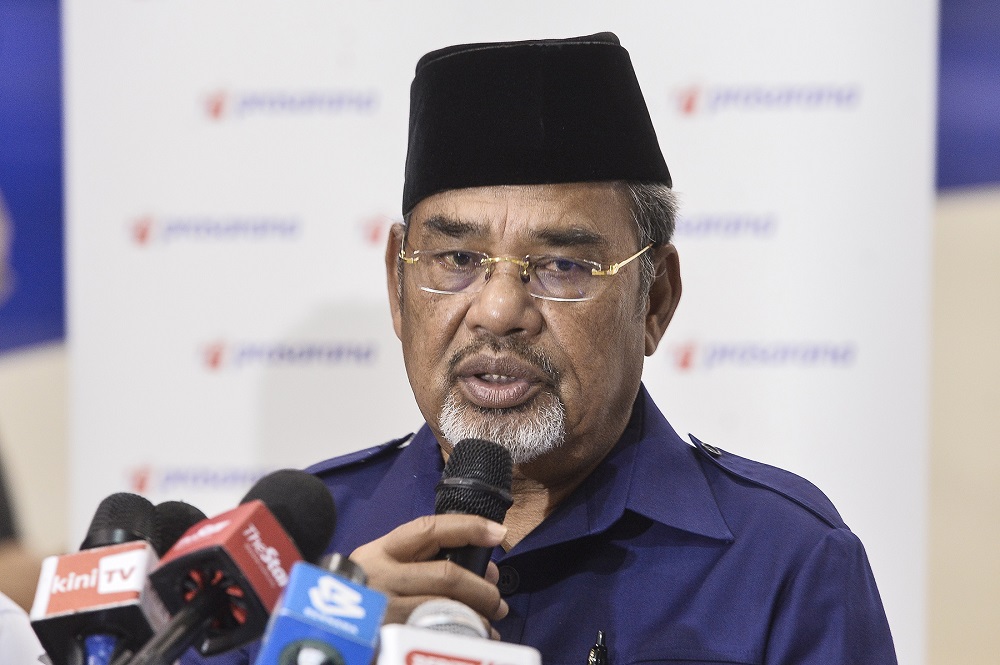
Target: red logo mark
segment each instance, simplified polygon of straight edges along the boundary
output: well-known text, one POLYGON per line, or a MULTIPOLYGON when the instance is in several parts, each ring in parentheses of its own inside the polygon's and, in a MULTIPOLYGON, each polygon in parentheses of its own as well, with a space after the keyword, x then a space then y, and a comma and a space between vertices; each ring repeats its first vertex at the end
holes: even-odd
POLYGON ((144 466, 134 469, 131 473, 131 486, 134 492, 141 495, 146 493, 149 487, 151 472, 151 468, 148 466, 144 466))
POLYGON ((388 235, 388 232, 394 222, 394 220, 384 215, 374 215, 362 221, 360 225, 363 238, 369 244, 375 246, 381 246, 385 241, 388 235))
POLYGON ((680 89, 676 94, 680 112, 686 115, 694 115, 698 109, 701 90, 699 86, 691 86, 691 87, 680 89))
POLYGON ((145 216, 136 220, 132 226, 132 235, 135 242, 140 245, 146 245, 150 240, 155 222, 151 216, 145 216))
POLYGON ((222 366, 225 353, 225 344, 222 342, 216 342, 206 346, 203 351, 203 359, 208 369, 213 370, 217 370, 222 366))
POLYGON ((217 91, 208 95, 205 100, 205 107, 206 111, 211 118, 217 120, 221 118, 225 112, 227 103, 227 93, 224 91, 217 91))
POLYGON ((691 370, 694 364, 697 348, 695 342, 690 342, 676 347, 673 350, 674 357, 677 368, 684 371, 691 370))

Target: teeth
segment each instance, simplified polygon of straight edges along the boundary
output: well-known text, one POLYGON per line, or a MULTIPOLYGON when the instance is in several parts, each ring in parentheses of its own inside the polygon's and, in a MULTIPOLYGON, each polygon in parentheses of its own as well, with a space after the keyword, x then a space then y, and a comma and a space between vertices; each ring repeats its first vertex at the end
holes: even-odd
POLYGON ((496 374, 483 374, 481 376, 483 380, 490 382, 508 382, 514 380, 514 378, 508 376, 496 374))

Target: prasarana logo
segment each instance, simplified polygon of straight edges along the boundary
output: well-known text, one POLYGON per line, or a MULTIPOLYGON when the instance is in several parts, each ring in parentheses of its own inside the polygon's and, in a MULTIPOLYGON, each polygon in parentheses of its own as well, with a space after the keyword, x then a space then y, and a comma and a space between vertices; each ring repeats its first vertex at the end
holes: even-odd
POLYGON ((380 103, 380 96, 377 90, 362 88, 337 88, 331 89, 278 90, 241 91, 222 89, 213 90, 203 95, 200 102, 206 117, 212 121, 239 120, 257 117, 371 115, 378 111, 380 103))
POLYGON ((216 340, 203 345, 199 351, 203 366, 210 372, 272 366, 300 367, 340 365, 368 365, 374 363, 378 355, 377 343, 373 340, 314 341, 290 342, 233 342, 225 340, 216 340))
POLYGON ((388 237, 389 231, 394 223, 402 223, 401 217, 394 217, 383 214, 373 214, 362 219, 358 222, 357 227, 363 244, 373 247, 384 247, 388 237))
POLYGON ((709 342, 689 341, 668 347, 673 367, 680 372, 718 370, 726 368, 843 368, 854 366, 859 352, 854 342, 773 341, 768 342, 742 341, 729 342, 713 341, 709 342))
POLYGON ((132 492, 143 495, 157 494, 170 496, 190 491, 207 491, 234 492, 247 489, 265 475, 274 470, 269 468, 184 466, 160 466, 144 464, 126 470, 126 478, 132 492))
POLYGON ((766 85, 749 84, 729 85, 690 85, 677 88, 672 91, 673 105, 680 115, 688 117, 728 112, 818 111, 822 110, 847 111, 853 110, 860 105, 862 96, 860 85, 852 83, 839 84, 829 83, 793 83, 766 85))
POLYGON ((303 224, 299 218, 293 215, 179 215, 157 216, 146 214, 134 218, 127 226, 129 235, 134 243, 141 247, 164 246, 185 243, 218 243, 282 241, 291 241, 299 239, 302 233, 303 224))
POLYGON ((708 239, 712 238, 725 239, 750 239, 761 240, 773 238, 776 234, 779 226, 777 216, 771 213, 755 213, 728 212, 724 213, 698 213, 680 216, 676 222, 675 234, 678 238, 691 239, 708 239))

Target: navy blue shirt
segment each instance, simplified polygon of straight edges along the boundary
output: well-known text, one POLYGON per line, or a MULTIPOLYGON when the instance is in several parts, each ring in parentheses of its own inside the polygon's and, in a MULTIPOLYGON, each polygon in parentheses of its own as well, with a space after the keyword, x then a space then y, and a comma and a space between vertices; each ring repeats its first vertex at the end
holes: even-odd
MULTIPOLYGON (((599 629, 606 633, 611 665, 643 662, 832 665, 896 663, 889 628, 863 546, 820 490, 798 476, 724 452, 695 440, 695 447, 678 438, 643 388, 621 440, 597 469, 540 525, 507 553, 498 547, 493 556, 501 572, 499 587, 510 608, 509 616, 494 624, 504 640, 538 647, 546 665, 583 665, 599 629)), ((433 513, 434 489, 444 465, 434 436, 425 425, 415 436, 324 462, 308 469, 328 484, 337 504, 338 522, 331 549, 346 553, 419 516, 433 513)), ((256 655, 256 644, 244 652, 209 662, 245 663, 256 655)))

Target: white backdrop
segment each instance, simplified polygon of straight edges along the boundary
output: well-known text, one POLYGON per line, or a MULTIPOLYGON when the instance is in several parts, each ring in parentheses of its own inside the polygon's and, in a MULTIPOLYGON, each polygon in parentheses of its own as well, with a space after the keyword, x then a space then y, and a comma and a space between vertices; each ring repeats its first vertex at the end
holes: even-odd
POLYGON ((389 322, 381 257, 387 227, 399 215, 410 78, 419 55, 438 47, 461 42, 572 36, 613 29, 630 51, 683 206, 677 236, 685 285, 680 309, 659 351, 647 362, 645 381, 674 426, 725 449, 793 470, 823 487, 867 546, 903 663, 923 663, 930 254, 937 5, 934 1, 755 2, 688 0, 614 3, 508 2, 491 6, 462 2, 200 0, 65 0, 63 13, 71 368, 72 542, 78 542, 99 499, 114 491, 140 491, 155 501, 181 497, 211 513, 231 506, 259 474, 280 466, 300 466, 410 432, 420 424, 389 322))

